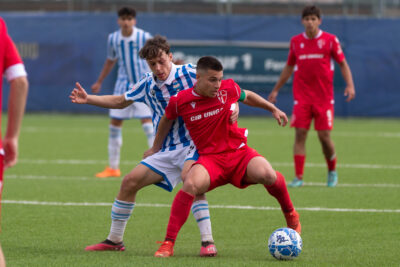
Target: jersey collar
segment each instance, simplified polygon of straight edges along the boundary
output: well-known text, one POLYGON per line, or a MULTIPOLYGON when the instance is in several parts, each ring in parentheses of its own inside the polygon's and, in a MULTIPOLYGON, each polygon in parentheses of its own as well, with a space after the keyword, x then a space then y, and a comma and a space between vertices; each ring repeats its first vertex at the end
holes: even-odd
MULTIPOLYGON (((320 29, 316 36, 314 38, 310 38, 312 39, 316 39, 320 37, 322 35, 323 31, 320 29)), ((306 39, 310 39, 306 34, 307 33, 303 32, 303 37, 306 39)))

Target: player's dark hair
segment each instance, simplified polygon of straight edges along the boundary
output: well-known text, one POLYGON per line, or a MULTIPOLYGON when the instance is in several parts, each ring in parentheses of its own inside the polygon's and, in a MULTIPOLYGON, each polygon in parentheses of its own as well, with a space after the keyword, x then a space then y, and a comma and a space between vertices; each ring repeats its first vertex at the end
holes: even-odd
POLYGON ((210 69, 216 71, 222 71, 223 69, 223 67, 220 61, 214 57, 210 56, 204 56, 199 59, 197 63, 197 70, 202 70, 206 71, 210 69))
POLYGON ((118 17, 129 16, 134 17, 132 18, 136 18, 136 13, 135 9, 134 9, 130 7, 122 7, 118 10, 117 15, 118 13, 118 17))
POLYGON ((147 59, 146 60, 155 58, 161 55, 163 51, 167 54, 171 53, 170 52, 170 46, 166 38, 160 35, 156 35, 152 38, 147 40, 145 44, 139 52, 139 56, 143 59, 147 59))
POLYGON ((302 12, 302 18, 306 17, 307 16, 314 15, 318 17, 320 20, 321 16, 321 10, 317 7, 314 5, 310 5, 305 7, 304 8, 302 12))

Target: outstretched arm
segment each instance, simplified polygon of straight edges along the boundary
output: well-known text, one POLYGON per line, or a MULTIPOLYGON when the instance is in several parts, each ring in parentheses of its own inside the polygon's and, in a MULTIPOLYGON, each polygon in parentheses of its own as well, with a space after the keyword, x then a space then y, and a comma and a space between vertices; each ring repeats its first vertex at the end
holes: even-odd
POLYGON ((126 100, 124 95, 100 95, 102 96, 94 95, 88 95, 83 87, 77 82, 76 84, 76 88, 73 89, 70 96, 71 102, 79 104, 88 104, 105 108, 114 109, 122 109, 128 106, 134 102, 130 100, 126 100))
POLYGON ((172 120, 168 119, 164 114, 160 121, 158 126, 153 144, 151 148, 144 152, 143 158, 145 158, 152 155, 153 154, 158 152, 162 147, 162 145, 170 130, 172 126, 174 120, 172 120))
POLYGON ((355 89, 354 85, 351 71, 349 65, 348 65, 346 60, 344 60, 338 64, 341 70, 343 77, 346 83, 346 87, 343 95, 347 97, 346 101, 348 102, 355 98, 355 89))
POLYGON ((279 79, 275 85, 273 89, 268 97, 268 100, 273 103, 276 103, 276 101, 279 91, 281 88, 288 80, 291 76, 293 72, 294 68, 294 66, 291 66, 286 64, 283 70, 282 71, 279 79))
POLYGON ((285 113, 279 109, 273 104, 269 102, 259 95, 251 91, 245 90, 244 91, 246 95, 245 99, 243 101, 244 104, 255 107, 261 108, 267 110, 271 112, 273 116, 277 121, 280 126, 284 126, 288 123, 288 119, 285 113))

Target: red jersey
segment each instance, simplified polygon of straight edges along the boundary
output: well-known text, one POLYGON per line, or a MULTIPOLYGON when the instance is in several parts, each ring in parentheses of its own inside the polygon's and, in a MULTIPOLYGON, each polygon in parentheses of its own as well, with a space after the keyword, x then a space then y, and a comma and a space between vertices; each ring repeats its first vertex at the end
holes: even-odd
POLYGON ((338 63, 342 62, 345 58, 338 39, 335 35, 324 32, 320 30, 315 38, 309 39, 305 33, 300 34, 293 37, 290 42, 290 49, 287 64, 294 67, 293 94, 294 100, 300 103, 328 103, 333 102, 333 86, 334 64, 333 59, 338 63))
POLYGON ((240 87, 231 79, 222 81, 217 97, 213 98, 201 96, 195 92, 193 88, 181 91, 176 95, 171 97, 168 105, 165 110, 166 117, 171 120, 175 119, 179 116, 181 116, 197 148, 200 155, 213 154, 235 150, 245 145, 247 141, 247 130, 238 127, 237 122, 231 124, 229 121, 231 113, 240 97, 241 91, 240 87))
MULTIPOLYGON (((7 28, 5 23, 1 17, 0 19, 0 74, 2 77, 5 72, 7 78, 10 79, 16 76, 20 76, 21 68, 11 68, 17 64, 21 64, 22 61, 14 44, 12 40, 9 36, 7 32, 7 28)), ((2 102, 2 82, 0 82, 0 116, 1 118, 2 102)), ((2 148, 1 141, 1 133, 0 136, 0 148, 2 148)))

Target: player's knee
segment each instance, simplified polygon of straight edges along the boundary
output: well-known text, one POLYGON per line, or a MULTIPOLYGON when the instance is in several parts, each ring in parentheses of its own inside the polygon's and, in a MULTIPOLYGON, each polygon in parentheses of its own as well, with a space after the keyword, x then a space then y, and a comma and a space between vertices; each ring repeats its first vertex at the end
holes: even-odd
POLYGON ((186 192, 191 194, 194 195, 198 195, 200 190, 199 189, 198 185, 196 184, 194 180, 189 177, 184 181, 184 183, 182 189, 186 192))
POLYGON ((125 175, 121 184, 121 190, 131 191, 135 191, 139 190, 140 178, 141 177, 139 177, 133 173, 128 173, 130 174, 125 175))
POLYGON ((272 168, 268 168, 266 167, 261 170, 262 174, 263 184, 267 185, 271 185, 274 184, 277 178, 276 172, 272 168))

